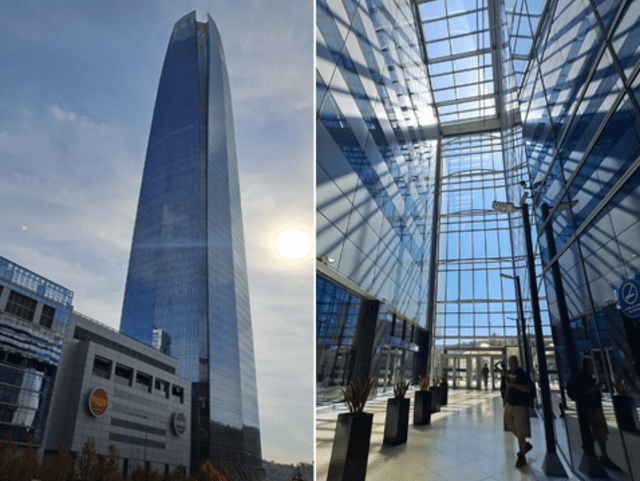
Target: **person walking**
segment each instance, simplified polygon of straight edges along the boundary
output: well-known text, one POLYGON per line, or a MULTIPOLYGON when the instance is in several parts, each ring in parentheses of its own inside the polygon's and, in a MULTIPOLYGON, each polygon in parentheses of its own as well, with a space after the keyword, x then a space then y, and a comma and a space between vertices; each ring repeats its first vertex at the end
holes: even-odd
POLYGON ((486 363, 485 363, 481 371, 484 384, 486 390, 488 387, 488 380, 489 368, 488 368, 486 363))
POLYGON ((521 468, 527 464, 525 454, 531 450, 533 446, 525 439, 531 437, 531 431, 529 411, 531 383, 528 373, 520 367, 516 356, 510 356, 508 360, 509 370, 505 376, 506 392, 506 402, 504 414, 504 430, 512 432, 516 437, 518 442, 519 450, 517 454, 516 467, 521 468))

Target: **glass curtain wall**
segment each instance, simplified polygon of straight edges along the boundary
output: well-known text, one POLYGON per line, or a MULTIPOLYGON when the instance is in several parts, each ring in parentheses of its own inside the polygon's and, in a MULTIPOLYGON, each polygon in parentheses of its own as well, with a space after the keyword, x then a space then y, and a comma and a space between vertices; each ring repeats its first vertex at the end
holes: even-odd
POLYGON ((316 302, 317 306, 316 329, 317 402, 321 403, 329 400, 338 399, 342 396, 341 388, 354 379, 355 362, 361 340, 357 335, 357 323, 361 300, 355 296, 341 289, 322 277, 318 277, 316 283, 316 302))
POLYGON ((508 36, 502 36, 509 41, 504 43, 502 47, 508 47, 510 62, 505 62, 513 69, 515 85, 520 86, 526 73, 530 55, 531 48, 538 23, 546 0, 507 0, 501 5, 502 27, 508 36))
POLYGON ((429 83, 425 73, 412 2, 408 0, 324 0, 317 3, 317 32, 316 97, 317 101, 316 240, 319 273, 317 280, 318 403, 343 397, 338 387, 369 375, 378 379, 377 388, 386 389, 391 372, 418 379, 416 369, 423 371, 428 349, 427 317, 431 309, 432 271, 431 256, 434 237, 435 166, 438 133, 429 83), (334 289, 359 295, 363 302, 341 300, 328 290, 334 289), (343 307, 348 304, 354 315, 345 317, 343 307))
MULTIPOLYGON (((437 308, 435 322, 435 371, 444 367, 442 352, 481 356, 518 354, 523 364, 529 359, 529 370, 536 368, 533 330, 521 213, 500 214, 492 210, 492 201, 507 201, 520 206, 527 175, 516 90, 527 68, 530 49, 543 6, 541 1, 511 0, 504 2, 489 0, 429 0, 418 2, 427 66, 442 130, 442 155, 437 308), (515 276, 519 277, 525 328, 519 321, 515 276), (532 356, 524 356, 523 338, 532 356)), ((544 341, 552 355, 553 347, 546 308, 544 290, 540 291, 544 341)), ((471 376, 465 378, 472 383, 480 368, 476 365, 471 376)))
POLYGON ((506 198, 505 176, 500 132, 444 138, 442 153, 443 157, 440 223, 440 242, 438 268, 438 290, 435 341, 435 370, 439 368, 438 355, 444 351, 462 353, 472 351, 487 351, 491 348, 503 353, 507 346, 517 346, 517 311, 514 284, 501 278, 500 273, 511 273, 513 268, 512 251, 508 218, 491 210, 492 201, 506 198))
MULTIPOLYGON (((602 404, 609 432, 606 444, 609 457, 634 479, 640 479, 640 445, 636 442, 637 418, 636 406, 640 405, 640 339, 636 321, 622 312, 618 289, 624 280, 633 278, 640 269, 637 241, 640 236, 640 114, 640 76, 639 1, 550 0, 547 6, 530 64, 523 79, 520 95, 529 174, 532 184, 545 281, 553 329, 559 344, 558 357, 561 364, 561 383, 566 388, 570 362, 578 363, 585 358, 591 358, 595 366, 594 376, 603 388, 602 404), (572 346, 577 351, 574 359, 569 359, 567 348, 572 346), (545 229, 550 232, 553 244, 548 244, 545 229), (553 277, 554 268, 559 269, 560 277, 553 277)), ((567 398, 568 407, 566 419, 568 442, 563 448, 577 470, 583 442, 576 427, 577 419, 573 401, 567 398)))

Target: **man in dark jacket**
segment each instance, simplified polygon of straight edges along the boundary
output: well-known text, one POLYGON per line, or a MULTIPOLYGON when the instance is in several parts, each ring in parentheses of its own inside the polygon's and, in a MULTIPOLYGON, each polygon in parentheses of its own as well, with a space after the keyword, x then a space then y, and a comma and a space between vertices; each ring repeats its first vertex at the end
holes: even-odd
POLYGON ((530 397, 529 394, 531 387, 529 375, 520 367, 516 356, 510 356, 508 360, 509 366, 509 370, 505 378, 505 382, 507 387, 506 394, 506 404, 504 414, 504 430, 513 432, 518 441, 519 450, 517 456, 516 467, 520 468, 527 464, 525 454, 532 449, 532 445, 525 439, 531 437, 531 430, 529 412, 530 397))
POLYGON ((488 388, 488 379, 489 369, 486 363, 485 363, 481 371, 483 380, 485 387, 485 389, 488 388))

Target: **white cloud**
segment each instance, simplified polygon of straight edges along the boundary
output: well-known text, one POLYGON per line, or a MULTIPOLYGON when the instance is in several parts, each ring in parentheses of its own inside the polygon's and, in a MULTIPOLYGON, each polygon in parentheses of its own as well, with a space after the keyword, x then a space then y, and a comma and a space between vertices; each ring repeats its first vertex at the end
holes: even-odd
MULTIPOLYGON (((89 250, 99 258, 107 258, 113 255, 126 255, 129 249, 144 153, 132 149, 128 141, 128 134, 120 125, 101 123, 51 105, 43 115, 25 115, 22 122, 0 139, 0 155, 4 161, 0 166, 0 197, 15 208, 0 213, 4 225, 15 227, 27 220, 31 223, 31 242, 66 242, 80 246, 83 251, 89 250)), ((11 228, 2 235, 11 237, 14 233, 11 228)))

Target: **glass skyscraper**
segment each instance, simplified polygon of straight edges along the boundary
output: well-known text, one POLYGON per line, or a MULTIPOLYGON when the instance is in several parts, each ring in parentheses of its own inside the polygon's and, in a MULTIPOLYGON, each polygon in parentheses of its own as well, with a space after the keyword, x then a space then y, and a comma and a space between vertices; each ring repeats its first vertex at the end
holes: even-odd
POLYGON ((120 331, 151 345, 154 327, 171 338, 170 354, 180 360, 180 375, 192 382, 192 468, 208 460, 231 469, 261 468, 261 454, 254 356, 239 187, 229 83, 220 36, 212 18, 201 24, 193 11, 177 22, 170 39, 160 80, 147 151, 132 244, 120 331))

